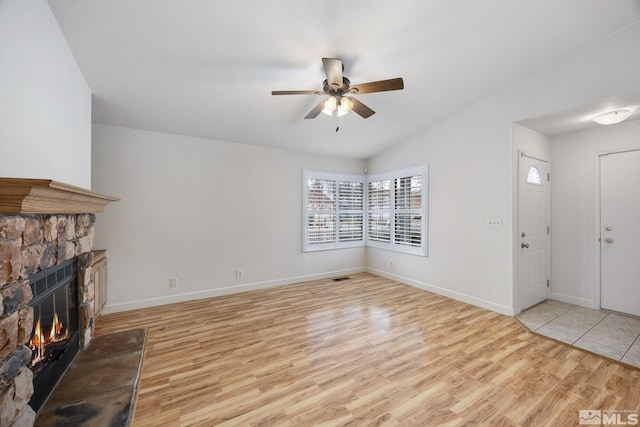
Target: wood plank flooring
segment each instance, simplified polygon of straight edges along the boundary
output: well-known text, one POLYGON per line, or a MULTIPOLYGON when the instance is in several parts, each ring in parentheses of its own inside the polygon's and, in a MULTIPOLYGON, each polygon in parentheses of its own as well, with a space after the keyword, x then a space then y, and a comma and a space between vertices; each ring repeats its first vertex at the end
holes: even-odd
POLYGON ((514 319, 363 272, 341 283, 324 280, 103 316, 97 323, 97 335, 147 326, 148 337, 133 426, 374 426, 487 425, 496 426, 578 426, 578 409, 640 411, 640 371, 604 359, 528 332, 514 319))

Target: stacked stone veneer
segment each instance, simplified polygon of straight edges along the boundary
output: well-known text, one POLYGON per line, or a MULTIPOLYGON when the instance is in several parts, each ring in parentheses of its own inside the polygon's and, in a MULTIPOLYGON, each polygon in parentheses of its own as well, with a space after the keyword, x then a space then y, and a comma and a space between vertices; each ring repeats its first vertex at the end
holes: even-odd
POLYGON ((91 266, 95 216, 91 214, 35 215, 0 215, 0 426, 32 426, 35 419, 35 413, 28 404, 33 392, 33 377, 28 365, 31 359, 31 351, 26 345, 32 332, 34 320, 33 308, 27 305, 32 297, 28 278, 33 274, 78 256, 78 292, 80 348, 87 347, 93 335, 94 291, 91 281, 91 266))

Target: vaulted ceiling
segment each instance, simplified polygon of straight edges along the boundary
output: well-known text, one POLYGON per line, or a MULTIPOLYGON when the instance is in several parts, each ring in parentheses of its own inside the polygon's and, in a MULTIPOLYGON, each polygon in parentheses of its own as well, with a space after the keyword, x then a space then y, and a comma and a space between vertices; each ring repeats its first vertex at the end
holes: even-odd
POLYGON ((320 154, 366 159, 486 96, 517 81, 640 19, 640 3, 636 0, 394 0, 336 0, 314 1, 290 0, 48 0, 93 95, 93 122, 234 142, 294 149, 320 154), (315 96, 271 96, 271 90, 322 89, 322 57, 342 58, 346 75, 354 84, 403 76, 405 90, 361 95, 357 97, 377 113, 365 120, 353 112, 339 119, 340 131, 335 133, 336 119, 322 114, 312 121, 303 118, 322 98, 315 96))

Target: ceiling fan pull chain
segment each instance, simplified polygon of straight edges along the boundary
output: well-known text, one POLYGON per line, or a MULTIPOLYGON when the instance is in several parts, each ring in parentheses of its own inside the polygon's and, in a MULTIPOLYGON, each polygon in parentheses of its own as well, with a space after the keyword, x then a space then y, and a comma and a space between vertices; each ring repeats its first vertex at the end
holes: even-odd
POLYGON ((338 132, 340 128, 339 127, 339 122, 338 120, 337 109, 335 114, 336 120, 336 127, 335 132, 338 132))

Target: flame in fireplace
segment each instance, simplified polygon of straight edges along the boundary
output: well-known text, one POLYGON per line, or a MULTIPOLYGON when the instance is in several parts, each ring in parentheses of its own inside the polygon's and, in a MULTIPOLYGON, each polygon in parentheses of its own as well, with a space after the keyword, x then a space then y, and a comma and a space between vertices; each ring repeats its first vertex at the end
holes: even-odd
POLYGON ((68 339, 69 335, 68 331, 60 320, 56 311, 54 311, 51 328, 48 336, 42 329, 40 319, 37 322, 32 336, 28 344, 33 353, 32 359, 29 366, 32 367, 45 359, 47 354, 46 349, 48 345, 68 339))
POLYGON ((55 312, 54 315, 51 329, 50 334, 50 339, 54 341, 55 337, 59 336, 61 331, 62 331, 63 326, 61 321, 59 320, 57 312, 55 312))
POLYGON ((34 353, 32 358, 31 365, 32 366, 43 359, 44 342, 44 338, 42 332, 40 324, 40 320, 38 319, 35 329, 34 333, 29 343, 29 347, 31 348, 34 353))

